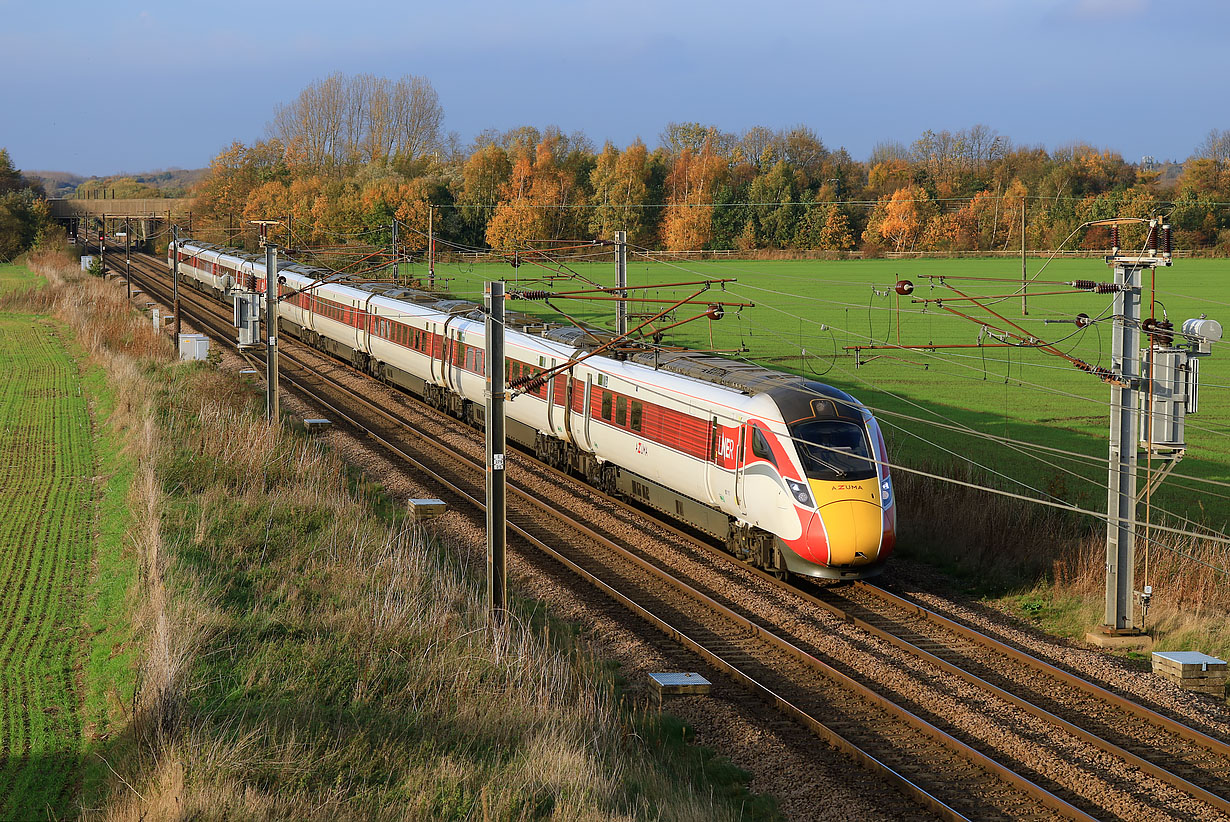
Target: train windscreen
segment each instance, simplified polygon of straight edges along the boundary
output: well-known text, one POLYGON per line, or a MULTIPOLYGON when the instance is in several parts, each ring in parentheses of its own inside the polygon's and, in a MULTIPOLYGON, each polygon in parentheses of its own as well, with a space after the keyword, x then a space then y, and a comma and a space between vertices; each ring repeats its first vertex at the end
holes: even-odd
POLYGON ((790 426, 790 432, 795 441, 807 478, 829 480, 859 480, 875 477, 877 473, 864 426, 849 422, 827 419, 812 419, 790 426))

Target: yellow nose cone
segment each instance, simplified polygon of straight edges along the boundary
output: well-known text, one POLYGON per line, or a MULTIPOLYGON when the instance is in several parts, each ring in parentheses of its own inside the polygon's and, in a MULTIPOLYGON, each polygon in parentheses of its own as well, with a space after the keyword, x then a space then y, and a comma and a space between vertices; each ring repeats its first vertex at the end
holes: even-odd
POLYGON ((883 531, 882 512, 880 505, 856 500, 842 500, 822 506, 819 510, 827 533, 829 545, 829 563, 833 565, 859 565, 872 562, 877 559, 883 531))

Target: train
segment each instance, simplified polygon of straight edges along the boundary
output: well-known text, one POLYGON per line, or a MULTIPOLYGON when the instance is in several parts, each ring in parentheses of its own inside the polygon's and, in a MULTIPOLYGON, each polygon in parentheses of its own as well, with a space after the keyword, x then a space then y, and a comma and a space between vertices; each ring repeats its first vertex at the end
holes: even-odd
MULTIPOLYGON (((896 506, 884 437, 872 412, 849 394, 830 385, 711 354, 646 345, 641 349, 606 350, 574 362, 614 336, 608 330, 553 323, 523 312, 505 312, 505 348, 509 386, 524 386, 505 403, 507 437, 547 464, 580 477, 598 489, 662 512, 720 541, 733 556, 784 579, 792 574, 829 580, 863 579, 881 572, 896 543, 896 506)), ((479 428, 485 411, 484 312, 478 304, 388 282, 363 282, 299 263, 278 261, 279 333, 286 333, 479 428)), ((232 299, 236 289, 265 292, 265 257, 212 244, 183 239, 168 249, 168 267, 176 263, 185 281, 221 300, 232 299)))

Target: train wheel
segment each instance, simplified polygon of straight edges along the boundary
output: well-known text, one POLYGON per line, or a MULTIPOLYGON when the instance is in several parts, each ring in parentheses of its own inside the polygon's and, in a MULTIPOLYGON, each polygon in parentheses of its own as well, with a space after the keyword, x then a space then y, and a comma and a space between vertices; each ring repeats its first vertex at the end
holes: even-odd
POLYGON ((772 554, 773 558, 772 567, 769 572, 779 581, 784 582, 789 580, 791 574, 786 565, 784 557, 779 548, 773 546, 772 554))

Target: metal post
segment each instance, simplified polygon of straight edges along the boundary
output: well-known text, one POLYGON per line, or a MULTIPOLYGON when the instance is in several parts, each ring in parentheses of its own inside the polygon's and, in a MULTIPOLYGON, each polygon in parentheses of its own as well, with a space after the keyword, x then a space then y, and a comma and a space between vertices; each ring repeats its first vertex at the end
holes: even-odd
POLYGON ((1133 605, 1138 435, 1138 401, 1136 385, 1140 376, 1139 351, 1139 325, 1141 306, 1141 274, 1143 267, 1137 264, 1120 263, 1115 266, 1115 284, 1126 288, 1117 292, 1114 301, 1114 325, 1111 368, 1120 383, 1112 384, 1109 456, 1106 601, 1104 631, 1114 633, 1134 633, 1133 605))
POLYGON ((621 336, 626 335, 628 330, 628 308, 626 300, 627 274, 627 244, 626 231, 621 230, 615 232, 616 283, 618 290, 617 294, 621 299, 617 302, 616 333, 621 336))
POLYGON ((126 271, 125 276, 127 282, 131 283, 130 246, 130 219, 125 216, 125 259, 126 271))
POLYGON ((266 244, 266 321, 267 343, 267 413, 270 424, 276 423, 279 419, 278 384, 278 350, 277 346, 278 318, 277 244, 266 244))
POLYGON ((399 276, 399 269, 397 252, 398 232, 398 220, 394 218, 392 224, 392 240, 393 278, 395 284, 398 280, 399 276))
POLYGON ((175 345, 178 350, 181 332, 181 323, 179 293, 178 283, 179 277, 179 244, 178 226, 173 226, 173 252, 172 256, 173 286, 173 304, 175 345))
POLYGON ((493 624, 502 625, 506 616, 506 486, 504 402, 505 398, 504 315, 504 282, 492 281, 486 285, 485 355, 486 375, 486 439, 487 555, 488 602, 493 624))
POLYGON ((1026 255, 1026 210, 1025 205, 1026 201, 1022 197, 1021 204, 1021 240, 1022 290, 1021 289, 1022 303, 1022 316, 1028 315, 1027 302, 1027 278, 1026 255))
POLYGON ((434 248, 435 244, 434 239, 434 206, 429 206, 429 243, 428 252, 429 274, 429 288, 434 289, 435 280, 434 267, 434 248))

